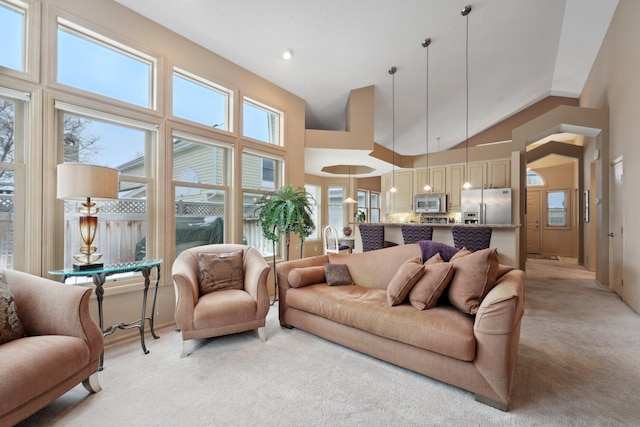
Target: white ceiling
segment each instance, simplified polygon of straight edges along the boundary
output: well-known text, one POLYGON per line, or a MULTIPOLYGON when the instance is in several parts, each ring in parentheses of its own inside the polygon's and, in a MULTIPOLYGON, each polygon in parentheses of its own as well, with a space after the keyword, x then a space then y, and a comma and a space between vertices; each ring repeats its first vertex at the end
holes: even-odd
MULTIPOLYGON (((406 156, 425 153, 426 117, 426 50, 420 43, 427 37, 433 39, 429 51, 429 150, 436 151, 439 142, 441 151, 466 140, 465 34, 466 20, 459 11, 468 3, 474 8, 469 16, 469 137, 550 95, 579 97, 619 0, 401 0, 252 0, 115 0, 306 100, 306 128, 312 129, 343 130, 345 105, 350 90, 375 84, 375 142, 406 156), (396 65, 395 84, 395 145, 392 136, 392 78, 387 70, 396 65), (294 49, 294 58, 285 62, 280 56, 286 48, 294 49)), ((306 172, 321 175, 320 168, 330 164, 346 164, 343 154, 327 153, 323 156, 315 154, 305 165, 306 172)), ((373 163, 365 153, 353 153, 353 164, 373 163)), ((385 166, 375 164, 378 174, 385 166)))

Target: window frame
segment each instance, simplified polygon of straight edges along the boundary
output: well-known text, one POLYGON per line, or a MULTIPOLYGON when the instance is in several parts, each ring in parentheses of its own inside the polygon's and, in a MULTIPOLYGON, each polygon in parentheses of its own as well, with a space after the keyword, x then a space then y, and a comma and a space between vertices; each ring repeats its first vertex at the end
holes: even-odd
POLYGON ((544 213, 545 219, 545 229, 554 230, 567 230, 571 229, 571 191, 568 189, 550 189, 545 191, 545 209, 544 213), (549 224, 550 217, 549 213, 551 208, 549 208, 549 195, 552 193, 565 193, 564 204, 564 224, 559 225, 549 224))
POLYGON ((19 0, 0 0, 0 3, 10 9, 24 11, 22 48, 23 50, 22 57, 22 70, 18 70, 0 65, 0 70, 1 74, 23 79, 27 81, 35 83, 39 81, 40 71, 40 42, 39 31, 41 19, 40 7, 34 4, 19 0))
POLYGON ((276 108, 247 96, 243 96, 240 111, 241 109, 242 121, 242 128, 238 130, 242 138, 275 147, 284 147, 284 134, 283 130, 285 121, 284 116, 284 112, 276 108), (249 136, 245 134, 245 127, 246 123, 244 109, 245 104, 249 104, 253 107, 264 111, 268 114, 274 114, 278 119, 276 120, 277 126, 275 138, 275 142, 266 141, 249 136))
POLYGON ((50 48, 52 65, 50 71, 51 87, 74 93, 87 98, 121 106, 132 109, 148 112, 159 112, 159 106, 162 100, 159 92, 160 70, 162 66, 162 62, 159 56, 152 54, 130 42, 122 42, 110 32, 98 29, 94 26, 83 23, 82 25, 75 22, 73 17, 61 12, 55 16, 50 35, 50 48), (124 100, 60 82, 58 78, 58 30, 63 27, 69 32, 96 44, 106 48, 146 63, 150 64, 149 77, 149 99, 148 106, 139 105, 124 100))
POLYGON ((181 67, 174 65, 172 71, 170 78, 171 82, 171 101, 168 106, 170 107, 170 117, 176 121, 182 121, 190 125, 194 125, 202 127, 207 130, 213 130, 226 133, 234 133, 235 127, 234 115, 235 91, 218 83, 213 80, 191 72, 181 67), (205 87, 226 96, 224 119, 227 126, 221 127, 208 126, 202 123, 190 120, 190 119, 175 115, 174 110, 174 106, 175 88, 173 84, 173 79, 176 75, 195 84, 205 87))

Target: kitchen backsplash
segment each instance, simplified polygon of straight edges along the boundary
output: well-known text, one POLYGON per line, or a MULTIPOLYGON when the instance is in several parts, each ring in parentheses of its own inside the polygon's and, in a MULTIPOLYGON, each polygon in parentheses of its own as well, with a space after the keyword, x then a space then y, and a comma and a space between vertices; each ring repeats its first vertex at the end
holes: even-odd
POLYGON ((434 214, 402 213, 391 213, 387 214, 384 222, 389 223, 460 223, 461 219, 461 215, 458 211, 453 213, 443 214, 434 214))

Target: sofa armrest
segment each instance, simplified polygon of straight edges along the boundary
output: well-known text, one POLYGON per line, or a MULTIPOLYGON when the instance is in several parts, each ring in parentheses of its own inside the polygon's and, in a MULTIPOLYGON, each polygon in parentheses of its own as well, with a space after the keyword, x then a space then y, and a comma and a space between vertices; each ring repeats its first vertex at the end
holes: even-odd
POLYGON ((524 271, 515 269, 507 272, 499 278, 497 285, 489 292, 482 302, 475 317, 474 332, 477 345, 475 363, 478 370, 495 391, 496 396, 485 396, 493 399, 508 404, 513 381, 513 377, 519 342, 521 321, 524 311, 524 288, 525 276, 524 271))
POLYGON ((83 339, 87 344, 90 351, 90 360, 97 360, 103 347, 103 334, 91 315, 89 306, 92 292, 92 288, 79 286, 67 285, 52 280, 13 270, 5 270, 7 281, 14 296, 19 317, 24 326, 27 335, 31 336, 44 335, 58 335, 78 337, 83 339))

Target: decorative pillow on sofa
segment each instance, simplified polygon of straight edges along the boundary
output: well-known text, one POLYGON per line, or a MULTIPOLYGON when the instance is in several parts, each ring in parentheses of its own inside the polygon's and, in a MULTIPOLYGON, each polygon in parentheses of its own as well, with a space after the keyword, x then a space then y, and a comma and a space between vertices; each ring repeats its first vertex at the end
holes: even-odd
POLYGON ((461 248, 458 252, 451 257, 450 261, 454 261, 455 260, 463 257, 468 255, 472 253, 470 250, 466 249, 466 247, 461 248))
POLYGON ((243 253, 242 249, 236 251, 225 253, 198 253, 197 255, 199 274, 199 286, 201 294, 222 290, 231 289, 236 289, 240 290, 244 289, 243 253))
POLYGON ((454 274, 448 292, 448 296, 450 303, 465 313, 472 314, 476 314, 479 306, 486 294, 495 286, 499 264, 497 252, 497 248, 488 248, 470 254, 451 261, 454 268, 454 274))
POLYGON ((23 325, 18 316, 14 297, 6 280, 5 272, 0 271, 0 344, 25 336, 25 331, 23 325))
POLYGON ((394 306, 402 303, 418 280, 424 275, 424 268, 420 257, 413 257, 402 264, 390 282, 387 288, 387 301, 390 306, 394 306))
POLYGON ((443 263, 444 261, 440 253, 437 253, 431 257, 424 262, 424 265, 428 265, 433 264, 443 263))
POLYGON ((446 262, 450 261, 451 257, 457 253, 459 249, 440 242, 432 241, 419 241, 418 243, 420 247, 422 255, 422 260, 428 260, 437 253, 441 255, 443 260, 446 262))
POLYGON ((440 297, 451 281, 454 272, 452 263, 447 263, 442 262, 438 263, 426 263, 423 267, 424 275, 418 280, 409 293, 409 301, 414 307, 420 310, 429 309, 435 307, 440 297))
POLYGON ((288 281, 291 287, 297 288, 313 284, 325 282, 325 270, 324 266, 312 266, 308 267, 295 268, 290 271, 288 277, 288 281))
POLYGON ((348 266, 345 264, 337 264, 325 263, 323 267, 326 281, 329 286, 348 285, 353 284, 353 281, 349 272, 348 266))

